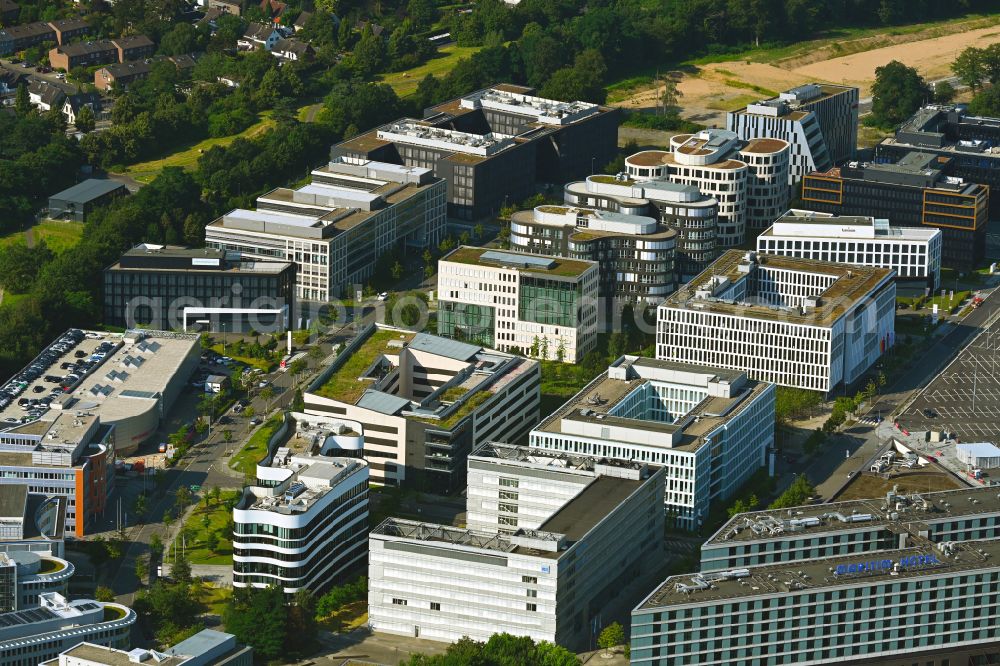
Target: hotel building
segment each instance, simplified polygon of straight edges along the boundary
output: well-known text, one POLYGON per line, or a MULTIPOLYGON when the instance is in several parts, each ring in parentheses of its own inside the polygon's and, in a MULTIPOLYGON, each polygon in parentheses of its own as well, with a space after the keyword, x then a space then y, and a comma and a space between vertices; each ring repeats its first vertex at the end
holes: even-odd
POLYGON ((760 253, 892 269, 895 273, 897 284, 904 283, 936 291, 940 285, 942 235, 940 230, 917 227, 892 227, 888 220, 862 216, 836 216, 831 214, 792 209, 777 219, 771 227, 758 236, 756 249, 760 253))
POLYGON ((659 359, 739 370, 757 380, 829 393, 841 385, 850 386, 866 372, 893 342, 896 287, 892 270, 730 250, 719 258, 712 266, 665 301, 658 309, 656 354, 659 359))
POLYGON ((438 261, 438 335, 487 347, 542 359, 573 363, 581 360, 586 353, 597 348, 598 266, 595 262, 499 251, 463 246, 452 251, 438 261))
POLYGON ((666 477, 664 498, 668 523, 681 529, 696 530, 707 517, 711 502, 726 500, 756 471, 765 465, 774 443, 774 385, 749 380, 745 373, 624 355, 530 433, 529 445, 536 449, 568 455, 577 454, 664 467, 666 477))

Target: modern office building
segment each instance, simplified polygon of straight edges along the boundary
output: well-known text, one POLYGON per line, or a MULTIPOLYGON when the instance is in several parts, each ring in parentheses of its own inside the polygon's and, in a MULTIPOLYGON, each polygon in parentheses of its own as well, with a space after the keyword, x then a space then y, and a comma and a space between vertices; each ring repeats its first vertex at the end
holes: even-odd
POLYGON ((66 497, 57 495, 50 497, 42 493, 31 493, 27 483, 0 485, 0 553, 30 552, 62 559, 64 552, 64 537, 66 513, 66 497))
MULTIPOLYGON (((948 174, 962 179, 967 182, 989 186, 991 190, 996 190, 1000 184, 1000 119, 970 115, 964 106, 944 105, 929 105, 921 108, 898 128, 894 136, 885 139, 875 147, 875 163, 895 163, 911 152, 918 151, 948 158, 950 167, 948 174)), ((1000 195, 991 199, 990 212, 995 218, 1000 212, 1000 195)))
POLYGON ((894 341, 895 287, 893 270, 731 250, 722 255, 715 263, 659 306, 656 342, 656 358, 740 370, 761 381, 829 393, 839 386, 850 386, 862 376, 894 341))
POLYGON ((54 592, 63 595, 67 593, 69 580, 75 571, 74 564, 61 558, 24 551, 9 553, 0 552, 0 613, 4 613, 37 607, 41 595, 54 592))
POLYGON ((114 427, 115 449, 118 454, 131 454, 144 442, 155 434, 157 428, 187 384, 199 363, 201 350, 198 334, 138 329, 132 329, 123 334, 106 334, 109 341, 113 341, 114 348, 69 391, 56 398, 50 405, 53 410, 61 410, 67 418, 78 413, 89 413, 98 416, 102 425, 114 427))
POLYGON ((397 486, 405 483, 443 493, 455 492, 465 487, 466 458, 475 445, 488 441, 517 441, 537 422, 540 396, 540 371, 538 362, 475 345, 431 335, 373 324, 364 329, 340 352, 334 362, 317 377, 304 393, 305 413, 360 422, 364 431, 363 456, 369 463, 373 482, 397 486))
POLYGON ((461 246, 441 258, 438 263, 437 293, 439 302, 437 334, 443 337, 536 358, 574 363, 596 348, 598 319, 598 266, 595 262, 461 246))
POLYGON ((1000 587, 1000 540, 996 539, 999 514, 995 490, 986 488, 906 495, 891 492, 883 499, 835 503, 736 515, 703 546, 701 573, 670 577, 632 612, 631 664, 744 664, 750 665, 847 663, 869 665, 926 664, 941 666, 994 663, 1000 656, 997 591, 1000 587))
POLYGON ((573 252, 585 253, 602 263, 602 295, 614 293, 620 299, 644 300, 654 304, 676 288, 667 278, 670 271, 668 263, 674 263, 676 274, 682 283, 700 272, 717 257, 716 243, 719 203, 715 198, 702 194, 698 187, 673 182, 660 178, 639 180, 631 174, 637 171, 637 164, 650 159, 657 166, 663 158, 660 151, 645 151, 627 158, 627 174, 589 176, 586 180, 568 183, 563 190, 566 204, 585 209, 601 209, 629 217, 591 215, 581 220, 576 233, 566 228, 566 221, 550 215, 529 217, 525 212, 515 214, 511 226, 511 243, 520 249, 545 252, 550 247, 567 246, 572 235, 573 252), (602 224, 589 224, 593 217, 609 219, 612 233, 600 234, 602 224), (633 272, 637 281, 617 283, 617 275, 633 272), (660 222, 655 227, 651 227, 644 217, 651 217, 660 222), (635 247, 635 254, 619 252, 635 247), (631 224, 634 229, 623 226, 622 221, 631 224))
POLYGON ((681 134, 671 137, 670 152, 656 150, 642 151, 626 158, 626 177, 624 184, 633 179, 646 186, 646 181, 668 181, 696 187, 700 192, 718 201, 718 218, 716 241, 720 248, 744 243, 748 229, 764 229, 789 206, 789 189, 787 185, 789 165, 789 143, 778 139, 764 139, 740 140, 735 133, 724 130, 707 129, 695 134, 681 134))
MULTIPOLYGON (((369 624, 374 631, 452 642, 465 636, 482 641, 499 632, 557 643, 574 650, 590 649, 605 618, 612 616, 643 587, 643 581, 656 574, 662 555, 664 472, 644 466, 608 465, 595 462, 591 471, 582 475, 579 483, 547 509, 547 514, 531 520, 538 528, 520 528, 509 534, 388 518, 371 532, 369 543, 369 624)), ((533 470, 511 467, 512 475, 497 467, 501 474, 493 483, 514 494, 520 490, 517 481, 533 470)))
POLYGON ((922 152, 911 152, 894 164, 853 163, 821 173, 808 174, 803 180, 802 199, 810 209, 836 215, 862 215, 888 219, 892 225, 938 228, 942 231, 942 266, 964 271, 973 270, 984 258, 986 226, 988 221, 989 187, 946 175, 952 169, 949 156, 922 152))
POLYGON ((82 599, 70 601, 58 593, 47 593, 40 596, 39 607, 0 614, 0 666, 27 666, 57 658, 60 653, 82 642, 118 648, 130 646, 130 634, 137 617, 134 611, 120 604, 82 599))
POLYGON ((403 118, 342 142, 331 149, 331 156, 384 161, 430 169, 447 183, 449 216, 474 221, 496 212, 506 204, 513 204, 535 194, 536 181, 561 183, 594 172, 595 168, 612 160, 617 152, 618 110, 583 102, 562 102, 535 97, 531 88, 507 84, 500 84, 443 103, 425 110, 423 119, 403 118))
MULTIPOLYGON (((78 538, 90 533, 105 507, 112 488, 115 444, 114 427, 103 423, 92 413, 76 410, 56 415, 55 420, 40 420, 17 426, 0 433, 0 490, 9 485, 20 489, 27 485, 28 493, 63 498, 65 528, 68 533, 78 538)), ((58 524, 58 517, 45 510, 39 518, 47 523, 58 524)))
POLYGON ((531 431, 529 441, 532 448, 571 455, 578 454, 665 467, 666 473, 665 503, 668 523, 681 529, 696 530, 707 516, 711 502, 729 498, 749 476, 765 465, 774 443, 774 385, 748 379, 745 373, 624 355, 531 431))
POLYGON ((296 190, 278 188, 258 197, 256 210, 235 209, 206 226, 207 247, 243 254, 244 258, 294 262, 297 267, 297 300, 328 301, 346 293, 352 295, 354 286, 364 284, 373 274, 379 257, 396 248, 419 252, 424 248, 436 246, 444 236, 446 223, 445 184, 428 169, 364 160, 339 158, 312 172, 312 183, 296 190))
POLYGON ((854 157, 857 147, 859 89, 855 87, 814 83, 800 86, 779 94, 777 97, 759 101, 727 115, 726 129, 737 134, 744 141, 760 138, 780 139, 790 144, 789 186, 800 182, 805 175, 817 171, 825 171, 843 161, 854 157))
POLYGON ((358 458, 333 457, 310 451, 295 454, 289 448, 279 448, 272 458, 258 465, 256 483, 243 489, 243 495, 233 510, 233 586, 238 587, 266 587, 278 584, 288 596, 304 589, 319 594, 365 562, 369 514, 368 485, 369 475, 367 462, 358 458))
POLYGON ((758 236, 756 246, 757 252, 777 255, 893 269, 898 286, 904 284, 936 291, 940 285, 942 235, 940 229, 890 226, 888 220, 864 216, 836 216, 831 214, 792 209, 777 219, 772 226, 758 236))
POLYGON ((597 263, 598 267, 597 293, 607 308, 616 309, 623 303, 656 303, 676 288, 677 276, 675 270, 677 232, 651 217, 613 212, 591 208, 545 205, 532 210, 515 212, 511 218, 511 248, 522 252, 551 257, 557 256, 597 263))
POLYGON ((840 556, 860 556, 878 551, 910 546, 918 542, 929 541, 934 544, 1000 538, 1000 509, 995 488, 982 487, 927 493, 901 493, 895 488, 880 499, 854 500, 797 507, 793 510, 771 510, 736 514, 702 545, 700 569, 704 572, 819 559, 840 556))
POLYGON ((210 629, 204 629, 189 638, 162 651, 142 648, 127 650, 86 642, 77 645, 60 653, 57 657, 42 663, 37 666, 128 666, 132 664, 155 664, 159 666, 253 666, 253 649, 238 643, 233 635, 210 629))
POLYGON ((253 331, 268 333, 285 331, 292 325, 295 309, 296 264, 292 262, 244 259, 241 254, 210 248, 195 249, 149 244, 140 244, 122 255, 118 261, 104 270, 104 323, 132 329, 141 326, 161 330, 199 330, 237 332, 253 331))
POLYGON ((128 191, 124 184, 116 181, 97 179, 88 179, 49 197, 48 216, 53 219, 69 219, 80 222, 84 222, 88 213, 95 208, 107 204, 117 197, 127 195, 128 191))

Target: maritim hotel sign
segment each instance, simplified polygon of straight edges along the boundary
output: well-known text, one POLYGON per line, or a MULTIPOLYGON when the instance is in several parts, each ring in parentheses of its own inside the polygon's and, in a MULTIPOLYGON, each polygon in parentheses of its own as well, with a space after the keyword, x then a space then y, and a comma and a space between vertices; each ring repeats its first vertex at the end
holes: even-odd
POLYGON ((847 564, 838 564, 835 568, 835 575, 863 573, 904 569, 912 569, 926 566, 942 564, 934 554, 902 556, 896 561, 890 559, 883 559, 858 562, 847 564))

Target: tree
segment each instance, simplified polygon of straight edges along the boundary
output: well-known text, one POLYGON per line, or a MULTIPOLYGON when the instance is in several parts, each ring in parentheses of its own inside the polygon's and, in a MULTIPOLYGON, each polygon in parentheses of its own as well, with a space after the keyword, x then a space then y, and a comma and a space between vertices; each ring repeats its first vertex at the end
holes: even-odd
POLYGON ((150 539, 149 548, 151 556, 158 558, 163 554, 163 547, 162 540, 159 534, 154 533, 150 539))
POLYGON ((186 507, 190 505, 192 501, 192 497, 191 492, 188 487, 181 485, 175 492, 175 505, 179 511, 183 511, 186 507))
POLYGON ((401 279, 404 269, 401 263, 397 259, 393 265, 391 269, 391 273, 393 280, 397 281, 401 279))
POLYGON ((0 283, 6 291, 16 293, 25 293, 29 291, 38 277, 42 266, 50 261, 54 256, 45 243, 41 241, 33 248, 28 248, 26 244, 22 242, 12 243, 0 249, 0 283))
POLYGON ((25 83, 21 83, 18 87, 15 99, 15 112, 18 117, 25 117, 31 112, 33 108, 31 104, 27 86, 25 83))
POLYGON ((287 610, 286 633, 288 643, 293 655, 301 657, 307 655, 313 651, 318 633, 318 626, 316 620, 316 599, 308 589, 300 589, 295 594, 287 610))
POLYGON ((113 590, 105 586, 98 586, 95 590, 94 597, 96 601, 105 602, 112 602, 116 599, 113 590))
POLYGON ((175 547, 174 559, 171 568, 171 577, 175 582, 184 583, 190 583, 192 580, 192 573, 190 564, 183 552, 177 553, 175 547))
POLYGON ((136 561, 135 566, 135 576, 139 579, 140 585, 143 584, 149 573, 149 568, 147 560, 143 557, 139 557, 136 561))
POLYGON ((287 617, 288 611, 281 588, 275 585, 265 588, 236 588, 229 604, 222 615, 227 632, 234 634, 237 640, 253 647, 255 655, 264 660, 279 659, 284 653, 287 635, 287 617))
POLYGON ((564 339, 560 336, 558 345, 556 351, 556 360, 561 363, 565 361, 566 355, 566 348, 564 339))
POLYGON ((220 538, 217 532, 213 531, 207 533, 205 540, 205 545, 211 552, 216 553, 220 543, 220 538))
POLYGON ((270 409, 270 402, 274 395, 274 391, 271 386, 267 386, 259 392, 259 397, 265 401, 266 410, 269 411, 270 409))
POLYGON ((939 81, 934 86, 934 102, 937 104, 947 104, 953 101, 957 93, 952 85, 947 81, 939 81))
POLYGON ((138 495, 133 506, 133 510, 138 519, 141 520, 145 515, 148 509, 148 501, 145 495, 138 495))
POLYGON ((75 127, 79 131, 85 133, 91 132, 95 126, 95 118, 93 110, 90 106, 83 106, 76 115, 75 127))
POLYGON ((204 41, 196 28, 189 23, 179 22, 161 38, 159 46, 159 54, 173 56, 188 54, 203 50, 204 41))
POLYGON ((474 238, 478 241, 483 237, 484 233, 484 225, 481 223, 477 223, 473 228, 473 234, 474 238))
POLYGON ((799 475, 786 491, 781 495, 770 505, 769 509, 783 509, 802 505, 806 503, 809 497, 814 495, 815 489, 804 475, 799 475))
POLYGON ((298 358, 290 364, 288 372, 289 371, 294 379, 295 378, 307 369, 307 365, 305 359, 301 358, 298 358))
POLYGON ((598 638, 598 646, 606 651, 610 651, 615 647, 621 645, 625 642, 625 635, 623 627, 617 622, 613 622, 602 630, 598 638))
POLYGON ((957 76, 960 82, 972 89, 973 93, 977 91, 986 77, 983 50, 975 47, 968 47, 961 52, 951 65, 952 72, 957 76))
POLYGON ((931 98, 931 92, 928 85, 915 69, 894 60, 886 65, 876 68, 875 81, 872 86, 872 114, 875 120, 883 126, 899 124, 909 117, 924 103, 931 98))
POLYGON ((221 500, 222 489, 218 486, 213 486, 209 492, 214 502, 217 506, 221 500))
POLYGON ((974 115, 995 117, 1000 114, 1000 85, 991 85, 978 92, 973 98, 969 104, 969 112, 974 115))

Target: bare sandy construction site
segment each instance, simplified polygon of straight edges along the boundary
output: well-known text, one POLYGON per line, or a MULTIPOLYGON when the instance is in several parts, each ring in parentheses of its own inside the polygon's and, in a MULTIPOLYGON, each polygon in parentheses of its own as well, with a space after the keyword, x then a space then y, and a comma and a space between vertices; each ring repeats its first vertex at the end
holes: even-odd
MULTIPOLYGON (((813 48, 797 49, 797 55, 764 62, 736 60, 692 67, 683 72, 676 73, 683 117, 710 126, 724 126, 725 112, 743 107, 748 103, 800 84, 812 82, 842 83, 860 87, 862 98, 869 96, 876 68, 897 60, 915 68, 929 81, 950 76, 950 63, 964 48, 971 46, 983 47, 1000 41, 1000 17, 942 25, 915 33, 862 38, 840 42, 820 39, 813 48)), ((659 94, 653 88, 637 91, 614 104, 627 109, 652 109, 659 94)))

